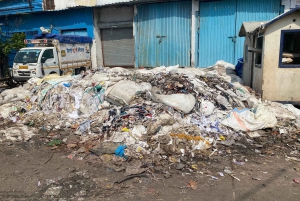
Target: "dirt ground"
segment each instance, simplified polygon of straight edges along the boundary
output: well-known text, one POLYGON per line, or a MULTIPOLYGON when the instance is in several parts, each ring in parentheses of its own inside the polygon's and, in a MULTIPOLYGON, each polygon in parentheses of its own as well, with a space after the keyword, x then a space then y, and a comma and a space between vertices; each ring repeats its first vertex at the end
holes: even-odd
MULTIPOLYGON (((221 145, 216 153, 210 157, 196 157, 197 171, 192 171, 188 167, 178 170, 169 166, 153 166, 144 173, 129 177, 124 177, 124 170, 117 171, 109 166, 109 162, 100 160, 98 156, 88 154, 83 160, 71 159, 67 156, 72 152, 65 145, 53 150, 44 143, 42 138, 37 136, 26 142, 17 142, 5 141, 0 144, 0 200, 115 200, 168 200, 172 201, 205 200, 226 200, 251 201, 280 200, 291 201, 300 200, 300 184, 297 183, 300 178, 300 166, 298 161, 287 161, 284 155, 289 148, 279 143, 273 145, 257 154, 252 148, 241 146, 226 147, 221 145), (225 168, 230 168, 234 177, 224 172, 225 168), (233 162, 234 157, 245 161, 237 164, 233 162), (168 171, 167 176, 164 171, 168 171)), ((121 162, 125 165, 130 162, 121 162)))

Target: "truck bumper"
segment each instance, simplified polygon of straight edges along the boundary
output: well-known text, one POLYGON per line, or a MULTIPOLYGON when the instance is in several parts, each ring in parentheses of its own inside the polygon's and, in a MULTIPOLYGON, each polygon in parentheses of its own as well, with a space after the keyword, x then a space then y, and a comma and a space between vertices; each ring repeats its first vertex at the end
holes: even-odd
POLYGON ((30 79, 36 75, 31 73, 33 72, 31 71, 13 71, 12 74, 13 80, 18 81, 26 81, 30 79))

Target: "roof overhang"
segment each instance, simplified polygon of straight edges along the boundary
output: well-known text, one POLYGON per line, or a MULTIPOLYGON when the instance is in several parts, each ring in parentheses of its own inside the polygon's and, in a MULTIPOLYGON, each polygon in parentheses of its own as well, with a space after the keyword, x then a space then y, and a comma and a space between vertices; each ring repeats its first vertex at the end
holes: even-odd
POLYGON ((243 22, 238 35, 240 37, 244 37, 248 34, 250 34, 254 32, 257 28, 265 24, 266 23, 268 22, 266 21, 261 21, 263 22, 256 21, 254 22, 243 22))

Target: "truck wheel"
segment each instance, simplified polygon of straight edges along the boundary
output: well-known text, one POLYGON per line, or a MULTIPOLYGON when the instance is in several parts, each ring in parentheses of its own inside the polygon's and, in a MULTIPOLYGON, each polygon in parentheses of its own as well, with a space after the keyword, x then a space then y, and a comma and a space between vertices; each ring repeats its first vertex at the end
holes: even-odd
POLYGON ((10 79, 6 81, 6 84, 10 87, 16 87, 17 85, 17 83, 12 79, 10 79))
POLYGON ((80 70, 80 74, 83 70, 85 73, 86 69, 85 67, 81 67, 80 70))

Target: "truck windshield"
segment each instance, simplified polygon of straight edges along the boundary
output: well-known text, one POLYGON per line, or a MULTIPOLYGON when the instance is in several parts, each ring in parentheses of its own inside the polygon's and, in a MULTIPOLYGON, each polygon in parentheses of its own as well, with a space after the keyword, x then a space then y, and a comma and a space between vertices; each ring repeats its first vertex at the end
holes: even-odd
POLYGON ((15 63, 37 63, 39 55, 41 51, 40 49, 22 49, 24 50, 19 50, 15 57, 14 62, 15 63))

